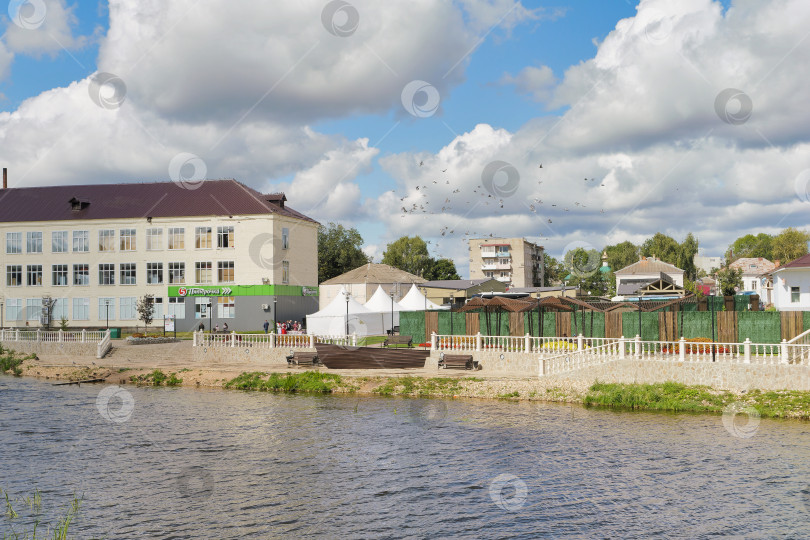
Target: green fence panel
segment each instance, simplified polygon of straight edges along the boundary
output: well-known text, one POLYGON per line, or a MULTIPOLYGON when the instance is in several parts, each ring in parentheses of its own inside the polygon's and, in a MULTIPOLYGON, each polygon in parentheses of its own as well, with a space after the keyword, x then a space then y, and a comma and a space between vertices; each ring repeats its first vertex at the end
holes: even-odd
POLYGON ((539 324, 538 315, 536 311, 532 311, 531 313, 527 312, 523 314, 524 326, 528 331, 531 336, 537 336, 538 332, 539 324))
POLYGON ((576 327, 574 324, 574 314, 572 314, 571 325, 571 332, 569 335, 573 336, 581 334, 585 337, 604 337, 605 330, 604 317, 604 313, 593 313, 593 324, 591 324, 591 312, 586 310, 584 317, 584 326, 582 312, 576 312, 576 327))
POLYGON ((488 314, 483 311, 479 316, 479 327, 482 335, 507 336, 509 335, 509 313, 507 312, 499 313, 494 311, 488 314), (488 326, 487 320, 489 320, 489 324, 488 326))
POLYGON ((421 343, 425 338, 425 317, 424 312, 419 311, 417 312, 400 312, 400 335, 412 335, 414 343, 421 343))
MULTIPOLYGON (((711 312, 685 312, 683 315, 683 325, 681 334, 685 339, 701 337, 711 338, 711 312)), ((715 340, 716 338, 716 328, 715 326, 715 340)))
MULTIPOLYGON (((657 312, 641 312, 641 339, 644 341, 655 341, 659 340, 658 316, 657 312)), ((622 314, 622 329, 623 335, 627 338, 632 338, 639 333, 639 316, 638 312, 627 312, 622 314)))
POLYGON ((734 299, 735 305, 735 311, 741 312, 750 310, 749 309, 751 296, 747 295, 735 295, 734 299))
POLYGON ((810 329, 810 312, 805 311, 804 313, 803 311, 803 329, 806 330, 810 329))
POLYGON ((546 337, 550 336, 555 338, 556 334, 556 318, 557 314, 554 312, 546 312, 543 316, 543 336, 546 337))
MULTIPOLYGON (((748 337, 753 343, 777 343, 781 342, 781 317, 779 312, 740 312, 738 315, 738 338, 741 343, 748 337)), ((804 312, 804 319, 806 322, 808 313, 804 312)))
POLYGON ((466 318, 464 313, 443 311, 439 311, 438 320, 438 333, 441 335, 466 335, 466 318), (451 322, 451 316, 452 318, 452 325, 451 322))

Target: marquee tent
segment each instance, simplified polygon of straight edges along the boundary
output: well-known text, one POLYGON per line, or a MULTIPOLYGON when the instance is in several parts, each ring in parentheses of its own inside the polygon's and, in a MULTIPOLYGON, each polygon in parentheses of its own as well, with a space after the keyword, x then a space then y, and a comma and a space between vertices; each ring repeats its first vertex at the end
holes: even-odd
POLYGON ((416 285, 412 285, 410 290, 399 302, 402 311, 414 311, 435 310, 450 309, 447 307, 438 305, 427 299, 418 289, 416 285))
POLYGON ((393 326, 399 326, 399 313, 402 309, 400 305, 396 302, 383 290, 381 286, 380 285, 369 300, 364 305, 365 308, 374 313, 379 313, 382 320, 383 327, 388 331, 392 326, 391 321, 393 308, 393 326))
POLYGON ((383 319, 380 314, 372 312, 355 300, 352 296, 348 295, 348 309, 346 300, 347 294, 346 289, 342 288, 335 297, 324 309, 307 316, 307 330, 309 334, 318 335, 345 335, 348 321, 349 334, 355 333, 359 336, 374 335, 380 335, 385 333, 386 329, 383 324, 383 319))

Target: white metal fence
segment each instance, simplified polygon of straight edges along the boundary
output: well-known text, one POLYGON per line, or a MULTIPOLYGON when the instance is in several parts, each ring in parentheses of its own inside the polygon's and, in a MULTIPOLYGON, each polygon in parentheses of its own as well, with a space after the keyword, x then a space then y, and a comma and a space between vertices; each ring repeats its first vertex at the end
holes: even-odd
POLYGON ((193 332, 193 347, 251 347, 272 349, 273 348, 298 349, 314 348, 315 342, 347 346, 356 346, 358 341, 357 335, 338 335, 326 336, 295 334, 242 334, 233 332, 229 333, 211 333, 193 332))
POLYGON ((108 331, 89 331, 85 330, 79 331, 66 331, 60 330, 54 331, 32 330, 4 329, 0 331, 0 341, 5 342, 70 342, 87 343, 100 342, 108 331))

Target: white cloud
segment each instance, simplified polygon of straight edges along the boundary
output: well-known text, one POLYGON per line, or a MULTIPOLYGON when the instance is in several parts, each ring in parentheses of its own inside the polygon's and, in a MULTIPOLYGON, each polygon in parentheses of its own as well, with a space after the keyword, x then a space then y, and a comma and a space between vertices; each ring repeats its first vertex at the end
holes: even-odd
POLYGON ((500 81, 501 85, 514 85, 518 93, 530 95, 534 101, 541 102, 547 101, 550 97, 554 86, 557 81, 551 69, 547 66, 528 66, 522 70, 516 75, 504 74, 500 81))
POLYGON ((27 2, 22 5, 20 13, 31 18, 31 24, 22 26, 9 21, 4 38, 9 50, 18 53, 38 57, 44 54, 56 54, 63 50, 69 50, 81 47, 86 43, 87 37, 74 36, 73 29, 78 22, 74 14, 75 6, 67 6, 65 0, 44 0, 40 2, 27 2))

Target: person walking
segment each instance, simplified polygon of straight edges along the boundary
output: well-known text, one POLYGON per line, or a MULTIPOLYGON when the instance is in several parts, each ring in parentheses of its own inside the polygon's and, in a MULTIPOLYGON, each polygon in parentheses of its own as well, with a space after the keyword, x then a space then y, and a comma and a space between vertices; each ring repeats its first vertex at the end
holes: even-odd
POLYGON ((223 331, 227 332, 229 330, 228 325, 227 323, 224 323, 223 327, 223 331))
POLYGON ((263 328, 266 334, 268 334, 269 330, 269 325, 270 327, 268 320, 265 320, 264 325, 263 323, 263 328))

